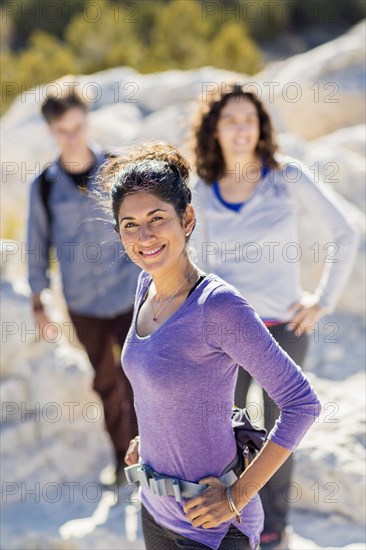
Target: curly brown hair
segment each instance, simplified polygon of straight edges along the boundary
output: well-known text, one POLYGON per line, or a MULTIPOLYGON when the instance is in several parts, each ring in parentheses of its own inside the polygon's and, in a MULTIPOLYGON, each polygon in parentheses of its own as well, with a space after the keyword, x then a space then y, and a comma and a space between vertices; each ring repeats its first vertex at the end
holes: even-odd
POLYGON ((256 149, 256 153, 263 161, 265 165, 273 168, 280 166, 274 155, 278 149, 277 142, 269 113, 263 103, 254 91, 246 91, 245 86, 238 83, 227 84, 224 92, 222 90, 211 96, 207 103, 203 104, 194 124, 193 152, 195 168, 198 175, 206 184, 211 184, 218 179, 224 177, 226 168, 224 159, 221 148, 218 141, 214 135, 222 108, 227 104, 230 99, 242 97, 250 101, 255 105, 259 119, 260 133, 260 137, 256 149))
POLYGON ((134 147, 126 156, 114 158, 105 163, 100 171, 99 179, 103 184, 105 191, 109 191, 116 232, 119 230, 118 216, 121 204, 126 196, 144 191, 152 193, 164 201, 172 204, 182 223, 187 206, 191 202, 192 196, 189 184, 190 164, 180 153, 176 148, 171 145, 160 142, 142 144, 138 147, 134 147))

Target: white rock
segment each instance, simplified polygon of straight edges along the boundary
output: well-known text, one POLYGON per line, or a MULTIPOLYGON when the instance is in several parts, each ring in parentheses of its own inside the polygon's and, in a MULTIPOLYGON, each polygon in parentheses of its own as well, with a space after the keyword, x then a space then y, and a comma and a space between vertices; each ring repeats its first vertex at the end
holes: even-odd
POLYGON ((14 285, 8 281, 2 281, 2 302, 5 306, 3 324, 11 321, 19 330, 8 336, 6 344, 2 346, 2 382, 0 388, 3 401, 2 416, 4 427, 2 431, 2 475, 4 480, 17 481, 36 479, 55 480, 73 480, 94 472, 97 477, 96 468, 102 469, 103 462, 111 456, 111 444, 105 431, 103 411, 99 396, 91 389, 93 372, 85 353, 70 345, 64 335, 57 343, 35 341, 34 328, 28 296, 23 292, 17 292, 14 285), (28 335, 21 323, 26 325, 28 335))
POLYGON ((365 43, 365 21, 362 21, 342 36, 300 55, 296 55, 285 61, 270 65, 252 79, 263 89, 263 97, 267 99, 277 113, 281 131, 292 132, 309 140, 332 132, 343 127, 356 125, 365 119, 365 109, 364 94, 365 90, 364 69, 365 43), (270 93, 270 89, 274 89, 273 98, 270 93))
POLYGON ((365 378, 362 372, 338 381, 319 379, 312 374, 310 378, 321 400, 323 408, 319 419, 305 436, 296 452, 294 479, 297 484, 299 499, 292 503, 295 508, 306 509, 329 515, 334 513, 350 518, 361 525, 365 516, 365 478, 363 470, 364 456, 364 418, 363 413, 365 401, 363 390, 365 378))
POLYGON ((92 135, 98 141, 117 147, 124 145, 128 145, 136 139, 141 134, 142 118, 142 113, 135 104, 119 103, 111 105, 107 105, 100 109, 92 112, 90 115, 90 121, 92 129, 92 135))

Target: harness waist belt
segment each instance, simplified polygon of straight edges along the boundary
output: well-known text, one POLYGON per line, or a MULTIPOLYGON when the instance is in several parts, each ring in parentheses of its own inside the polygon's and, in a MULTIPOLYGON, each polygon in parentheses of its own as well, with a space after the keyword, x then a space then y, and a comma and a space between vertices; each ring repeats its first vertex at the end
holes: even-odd
MULTIPOLYGON (((157 496, 174 496, 178 503, 184 498, 190 499, 200 495, 204 490, 208 488, 209 484, 199 484, 194 482, 190 482, 177 478, 158 473, 145 463, 139 462, 140 463, 124 468, 126 478, 129 483, 140 483, 140 486, 149 487, 157 496)), ((238 454, 233 461, 226 469, 227 471, 218 479, 227 486, 231 485, 238 479, 238 475, 235 473, 234 468, 238 461, 239 457, 238 454)))

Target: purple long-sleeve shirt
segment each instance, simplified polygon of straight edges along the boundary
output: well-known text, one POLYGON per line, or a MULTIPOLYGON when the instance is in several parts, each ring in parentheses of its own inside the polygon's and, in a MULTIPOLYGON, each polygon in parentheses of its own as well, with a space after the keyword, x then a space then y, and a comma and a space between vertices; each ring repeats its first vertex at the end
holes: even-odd
MULTIPOLYGON (((256 379, 278 406, 281 412, 276 424, 268 435, 268 439, 293 452, 320 412, 320 403, 311 385, 301 370, 279 346, 252 307, 233 286, 214 274, 208 273, 173 315, 151 335, 141 338, 136 331, 136 316, 146 290, 152 279, 148 272, 142 271, 138 279, 133 320, 121 354, 122 365, 132 385, 139 430, 141 459, 158 472, 194 482, 208 476, 219 477, 236 455, 236 443, 231 424, 231 411, 239 366, 243 367, 256 379)), ((141 501, 158 523, 184 536, 217 549, 232 523, 249 538, 253 549, 258 544, 264 517, 262 505, 257 493, 241 512, 241 524, 234 518, 210 529, 192 526, 183 510, 185 499, 180 503, 171 496, 156 496, 147 488, 141 488, 141 501)))

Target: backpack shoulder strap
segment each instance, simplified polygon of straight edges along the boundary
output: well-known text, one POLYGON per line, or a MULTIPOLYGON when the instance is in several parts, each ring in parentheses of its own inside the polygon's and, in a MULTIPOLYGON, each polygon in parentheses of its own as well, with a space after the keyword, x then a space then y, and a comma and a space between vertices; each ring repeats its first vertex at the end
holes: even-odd
POLYGON ((40 175, 40 193, 42 202, 45 209, 49 225, 51 225, 52 220, 52 216, 51 211, 49 205, 49 198, 53 181, 47 178, 45 169, 40 175))

